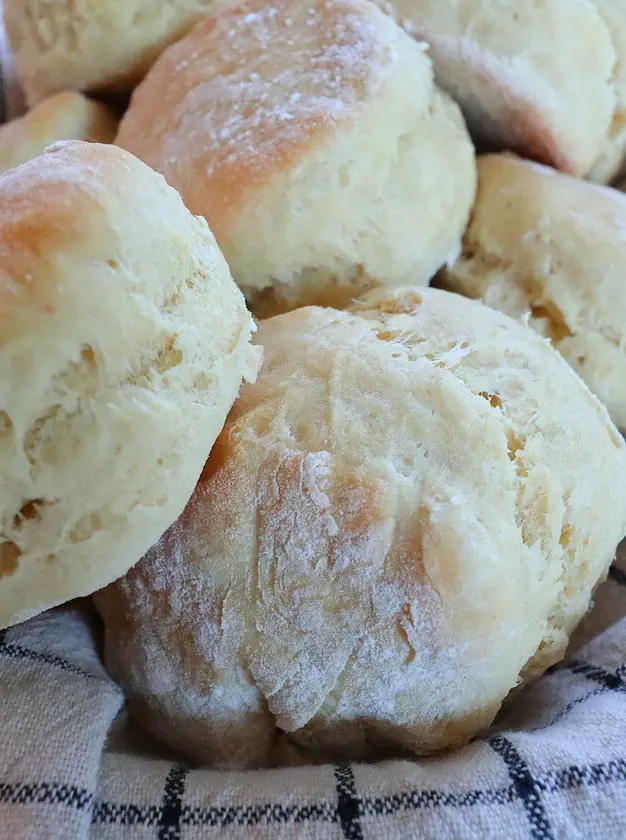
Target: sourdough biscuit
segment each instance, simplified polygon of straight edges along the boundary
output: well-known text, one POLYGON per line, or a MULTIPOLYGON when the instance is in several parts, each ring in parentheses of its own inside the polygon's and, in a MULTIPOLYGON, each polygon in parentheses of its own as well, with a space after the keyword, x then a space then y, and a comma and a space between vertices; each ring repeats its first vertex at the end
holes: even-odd
POLYGON ((4 172, 41 154, 46 147, 58 141, 69 140, 87 140, 92 142, 107 143, 112 142, 117 130, 117 119, 114 114, 106 105, 89 99, 77 92, 65 91, 45 99, 24 115, 0 126, 0 172, 4 172))
POLYGON ((606 24, 594 6, 586 0, 502 0, 458 0, 451 2, 436 0, 395 0, 383 4, 416 38, 428 44, 438 83, 461 104, 471 132, 481 147, 494 151, 508 149, 579 176, 587 174, 606 147, 617 104, 613 74, 617 56, 606 24))
POLYGON ((107 91, 128 92, 138 83, 154 61, 167 45, 179 38, 223 0, 89 0, 3 0, 4 21, 14 57, 15 67, 30 106, 50 95, 68 89, 102 92, 107 91))
POLYGON ((194 218, 163 179, 131 155, 113 146, 69 141, 49 148, 43 155, 0 176, 0 628, 24 620, 46 608, 97 589, 121 575, 146 552, 183 510, 245 375, 252 375, 258 350, 248 344, 254 326, 205 221, 194 218))
POLYGON ((406 749, 423 754, 463 743, 492 722, 504 697, 523 678, 539 673, 562 656, 570 633, 586 610, 593 587, 607 570, 626 527, 626 446, 602 406, 544 338, 477 302, 434 289, 409 288, 393 292, 379 290, 348 311, 307 307, 260 323, 258 337, 266 358, 258 382, 243 387, 184 515, 130 573, 95 597, 105 623, 107 666, 125 690, 136 722, 197 762, 255 767, 269 762, 278 729, 295 743, 356 759, 376 758, 406 749))
POLYGON ((193 212, 205 216, 255 314, 261 317, 310 303, 343 307, 369 286, 428 281, 440 266, 456 257, 475 193, 475 156, 457 105, 435 87, 430 63, 423 49, 372 4, 361 0, 313 1, 285 0, 269 5, 262 0, 250 0, 223 9, 197 26, 189 36, 168 49, 135 92, 115 141, 164 174, 193 212))
POLYGON ((441 282, 446 288, 477 298, 517 319, 528 315, 530 325, 549 339, 608 408, 616 425, 626 429, 626 342, 625 317, 621 313, 626 262, 626 196, 616 190, 582 181, 507 154, 479 157, 479 185, 478 196, 460 259, 441 274, 441 282))

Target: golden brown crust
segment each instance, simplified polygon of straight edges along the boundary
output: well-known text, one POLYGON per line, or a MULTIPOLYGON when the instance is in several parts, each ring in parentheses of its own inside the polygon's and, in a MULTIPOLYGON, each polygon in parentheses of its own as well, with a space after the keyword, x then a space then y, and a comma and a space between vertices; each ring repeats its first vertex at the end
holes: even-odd
POLYGON ((341 0, 337 3, 315 0, 308 4, 286 0, 269 5, 263 0, 244 0, 199 23, 188 36, 169 48, 154 65, 147 80, 134 92, 130 108, 121 123, 117 143, 158 168, 171 183, 187 185, 191 178, 202 177, 202 194, 182 188, 193 213, 204 214, 209 206, 211 226, 218 238, 236 222, 248 189, 260 190, 278 172, 292 168, 305 150, 321 143, 328 134, 355 117, 373 79, 389 60, 389 35, 367 21, 366 8, 341 0), (157 97, 159 113, 148 122, 148 114, 154 111, 157 97), (192 126, 193 143, 189 143, 188 124, 192 126), (355 26, 358 12, 363 20, 355 26))
POLYGON ((53 315, 63 279, 54 268, 55 255, 70 246, 97 248, 97 236, 92 240, 83 240, 89 224, 97 228, 105 210, 91 190, 90 173, 75 171, 75 177, 55 165, 55 158, 45 157, 9 172, 0 178, 0 252, 2 263, 0 274, 0 317, 3 322, 3 337, 8 338, 12 327, 29 317, 30 309, 53 315), (31 189, 24 191, 23 186, 31 171, 45 176, 41 179, 34 180, 31 189))
POLYGON ((127 152, 113 146, 72 141, 49 147, 44 154, 0 176, 0 595, 0 624, 3 628, 77 596, 88 594, 126 571, 181 513, 240 385, 242 375, 251 375, 254 362, 247 343, 254 326, 206 223, 193 217, 163 179, 127 152))
POLYGON ((436 87, 427 53, 372 4, 363 0, 315 1, 310 4, 284 0, 275 5, 249 0, 221 10, 164 53, 134 94, 115 141, 161 172, 180 193, 189 209, 206 217, 238 283, 258 318, 310 304, 344 306, 371 287, 407 282, 426 284, 439 267, 456 256, 475 191, 475 154, 457 105, 436 87))

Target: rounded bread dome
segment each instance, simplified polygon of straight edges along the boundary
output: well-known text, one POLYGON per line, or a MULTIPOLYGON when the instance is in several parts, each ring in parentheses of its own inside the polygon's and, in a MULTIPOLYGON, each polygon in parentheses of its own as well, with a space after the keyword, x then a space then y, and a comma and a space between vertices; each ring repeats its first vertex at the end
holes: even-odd
POLYGON ((0 126, 0 172, 13 168, 39 155, 50 145, 58 141, 71 140, 83 140, 102 143, 111 143, 116 133, 118 120, 112 111, 102 103, 91 100, 76 91, 63 91, 44 100, 22 116, 0 126))
POLYGON ((257 340, 264 346, 264 366, 256 383, 243 387, 183 516, 129 574, 96 596, 105 624, 107 665, 125 690, 137 723, 195 760, 220 765, 264 765, 270 758, 278 728, 299 744, 359 758, 381 757, 387 748, 425 753, 463 743, 491 723, 506 694, 523 678, 540 672, 563 655, 570 632, 587 609, 593 588, 606 572, 626 526, 626 447, 600 403, 543 338, 486 306, 440 290, 410 288, 372 293, 348 312, 308 307, 260 323, 257 340))
POLYGON ((130 154, 113 146, 69 141, 52 146, 42 155, 0 177, 0 627, 22 621, 46 608, 89 593, 114 580, 136 562, 182 512, 245 375, 253 375, 259 350, 248 343, 255 328, 205 220, 194 218, 164 179, 130 154))
POLYGON ((620 0, 606 0, 596 3, 581 0, 472 0, 445 2, 438 0, 394 0, 380 4, 405 26, 408 33, 428 44, 438 83, 461 105, 472 134, 483 151, 511 150, 580 177, 585 176, 598 164, 595 176, 609 177, 616 151, 610 139, 621 127, 613 122, 621 107, 620 45, 613 36, 614 24, 624 13, 601 14, 620 0), (613 160, 600 162, 607 155, 613 160))
POLYGON ((310 303, 344 306, 369 286, 428 281, 441 265, 457 256, 475 193, 475 154, 457 106, 436 88, 428 55, 392 21, 367 0, 314 0, 310 3, 288 0, 269 5, 261 0, 249 0, 222 9, 196 26, 190 34, 167 50, 135 91, 115 141, 161 172, 180 193, 189 209, 207 218, 234 276, 256 314, 262 317, 310 303))
POLYGON ((549 339, 608 409, 616 426, 626 430, 626 313, 621 313, 626 259, 626 196, 617 190, 573 178, 547 167, 507 155, 486 155, 478 158, 479 184, 477 199, 460 258, 443 272, 437 281, 449 289, 476 298, 514 318, 528 317, 531 326, 549 339))
POLYGON ((18 76, 29 105, 33 105, 49 95, 68 89, 98 92, 128 92, 138 83, 154 61, 167 45, 179 38, 223 0, 89 0, 3 0, 4 20, 18 76))

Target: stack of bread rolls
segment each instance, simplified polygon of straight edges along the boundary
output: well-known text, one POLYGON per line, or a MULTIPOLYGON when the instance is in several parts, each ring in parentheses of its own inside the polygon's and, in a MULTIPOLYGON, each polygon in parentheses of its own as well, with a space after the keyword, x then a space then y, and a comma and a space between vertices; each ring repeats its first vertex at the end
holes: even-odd
POLYGON ((4 0, 6 25, 31 111, 0 129, 0 622, 4 628, 76 597, 92 595, 104 622, 106 667, 123 688, 134 723, 191 760, 215 767, 263 767, 283 763, 427 753, 460 745, 489 728, 508 695, 561 659, 626 530, 626 342, 621 315, 621 275, 626 272, 626 197, 613 186, 626 162, 626 12, 616 0, 546 0, 542 2, 329 0, 128 2, 4 0))

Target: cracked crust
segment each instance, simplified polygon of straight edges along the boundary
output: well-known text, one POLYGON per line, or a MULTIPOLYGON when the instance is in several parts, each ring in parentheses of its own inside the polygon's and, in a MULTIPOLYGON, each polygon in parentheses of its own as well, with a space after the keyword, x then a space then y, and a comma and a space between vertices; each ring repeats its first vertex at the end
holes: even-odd
POLYGON ((183 517, 126 577, 96 596, 106 625, 106 663, 124 688, 137 723, 195 760, 220 766, 260 766, 273 762, 272 746, 279 730, 287 733, 291 743, 354 759, 377 758, 400 749, 426 753, 463 743, 491 723, 504 697, 523 675, 538 672, 562 656, 569 633, 586 610, 593 585, 605 572, 626 527, 626 447, 601 405, 544 339, 495 311, 456 295, 427 288, 371 293, 347 312, 311 307, 261 322, 257 339, 264 347, 265 363, 257 383, 244 386, 183 517), (594 465, 581 475, 580 458, 594 465))
POLYGON ((456 256, 475 193, 475 155, 458 106, 435 86, 430 62, 423 49, 372 4, 356 0, 298 2, 286 0, 270 5, 260 0, 251 0, 219 11, 166 51, 135 92, 115 141, 155 168, 180 192, 189 208, 207 219, 236 279, 256 315, 263 317, 309 304, 344 306, 369 287, 410 282, 426 284, 439 267, 456 256))
POLYGON ((132 156, 116 147, 71 141, 50 147, 43 155, 0 176, 0 541, 0 628, 21 621, 49 607, 92 592, 124 573, 181 513, 248 368, 252 321, 205 222, 194 218, 162 178, 132 156))
MULTIPOLYGON (((616 106, 615 51, 609 30, 595 6, 585 0, 502 0, 458 0, 449 3, 438 0, 380 0, 380 5, 388 10, 414 37, 428 44, 438 83, 461 105, 470 130, 484 151, 510 150, 578 176, 587 175, 600 155, 612 152, 607 148, 616 106)), ((611 174, 598 161, 597 177, 611 174)), ((617 5, 620 0, 605 0, 605 5, 617 5)), ((624 16, 615 10, 613 17, 624 16)))
POLYGON ((441 274, 440 283, 449 289, 477 298, 515 318, 528 317, 529 325, 550 340, 598 397, 605 403, 616 425, 626 429, 626 336, 620 302, 624 296, 623 266, 626 262, 626 196, 617 191, 578 180, 509 155, 490 155, 479 158, 479 186, 477 200, 459 260, 441 274))

